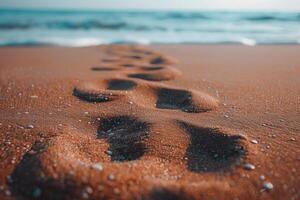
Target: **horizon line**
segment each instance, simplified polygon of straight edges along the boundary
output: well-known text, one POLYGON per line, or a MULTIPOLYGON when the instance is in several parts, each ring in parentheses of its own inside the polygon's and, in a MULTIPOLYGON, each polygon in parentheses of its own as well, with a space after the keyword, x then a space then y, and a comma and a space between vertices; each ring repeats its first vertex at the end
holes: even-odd
POLYGON ((214 8, 216 9, 209 8, 193 9, 189 8, 183 9, 175 9, 173 8, 169 9, 161 8, 163 9, 143 8, 138 9, 134 8, 67 8, 53 7, 47 8, 41 7, 39 8, 35 7, 31 8, 27 7, 0 7, 0 10, 23 11, 41 11, 39 10, 46 11, 95 11, 93 12, 102 11, 132 11, 136 12, 137 11, 150 12, 154 12, 161 11, 159 12, 184 11, 199 12, 203 11, 220 12, 296 12, 294 13, 300 12, 300 9, 294 9, 296 10, 288 9, 237 9, 220 9, 214 8))

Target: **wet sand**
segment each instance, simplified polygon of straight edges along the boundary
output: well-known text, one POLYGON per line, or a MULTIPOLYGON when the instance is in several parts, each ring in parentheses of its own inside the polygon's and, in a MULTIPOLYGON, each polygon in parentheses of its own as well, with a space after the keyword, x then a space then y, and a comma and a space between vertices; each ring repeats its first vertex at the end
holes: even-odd
POLYGON ((295 45, 265 46, 250 47, 235 45, 180 45, 120 46, 105 45, 97 47, 77 48, 53 47, 0 47, 0 152, 0 199, 193 199, 300 199, 300 194, 300 119, 300 47, 295 45))

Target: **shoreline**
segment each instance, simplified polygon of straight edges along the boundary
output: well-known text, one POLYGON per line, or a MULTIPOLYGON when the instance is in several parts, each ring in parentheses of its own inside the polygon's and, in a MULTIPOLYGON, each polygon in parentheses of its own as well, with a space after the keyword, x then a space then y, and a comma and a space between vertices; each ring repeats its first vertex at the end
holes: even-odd
POLYGON ((279 46, 284 46, 282 47, 289 46, 299 46, 300 44, 300 43, 267 43, 251 45, 243 44, 238 42, 236 43, 231 42, 225 43, 227 42, 223 43, 157 43, 145 44, 129 43, 125 43, 117 44, 119 43, 113 44, 102 44, 90 45, 76 46, 68 45, 48 44, 32 44, 26 45, 28 44, 22 45, 24 44, 8 45, 0 45, 0 48, 37 48, 41 47, 42 48, 46 47, 51 48, 91 48, 105 46, 119 46, 117 45, 124 46, 143 46, 147 47, 156 46, 181 46, 185 45, 196 46, 236 46, 253 47, 274 46, 274 47, 279 46))

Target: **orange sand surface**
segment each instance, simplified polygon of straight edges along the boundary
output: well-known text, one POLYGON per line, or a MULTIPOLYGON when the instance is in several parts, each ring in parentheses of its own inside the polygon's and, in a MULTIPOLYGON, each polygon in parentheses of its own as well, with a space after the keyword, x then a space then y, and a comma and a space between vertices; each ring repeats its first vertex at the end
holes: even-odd
POLYGON ((106 45, 94 47, 78 48, 54 47, 0 47, 0 199, 139 199, 143 200, 210 199, 241 199, 300 199, 300 46, 262 46, 250 47, 235 45, 156 45, 150 46, 106 45))

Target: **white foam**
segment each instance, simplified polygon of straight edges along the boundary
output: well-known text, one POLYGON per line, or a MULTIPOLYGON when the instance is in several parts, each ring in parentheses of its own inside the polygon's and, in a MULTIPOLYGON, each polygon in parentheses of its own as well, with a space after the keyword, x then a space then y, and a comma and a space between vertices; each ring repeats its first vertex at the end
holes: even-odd
POLYGON ((249 38, 243 38, 239 39, 239 42, 243 44, 243 45, 250 46, 254 46, 258 43, 254 40, 249 38))
POLYGON ((92 38, 83 38, 79 39, 73 42, 75 43, 71 44, 73 46, 80 47, 87 46, 91 46, 96 45, 103 44, 103 42, 101 40, 92 38))
POLYGON ((108 42, 104 42, 103 40, 96 38, 70 38, 50 37, 47 37, 43 38, 35 38, 11 40, 0 40, 0 45, 26 45, 31 44, 29 45, 49 44, 62 46, 77 47, 84 47, 110 43, 108 42))
POLYGON ((148 45, 151 44, 151 41, 145 38, 138 38, 136 41, 136 43, 144 45, 148 45))
POLYGON ((65 46, 78 47, 82 47, 93 46, 98 45, 106 43, 100 39, 96 38, 72 38, 68 39, 62 38, 49 38, 46 42, 52 41, 50 42, 53 43, 57 45, 65 46))

